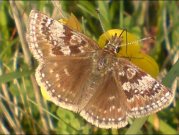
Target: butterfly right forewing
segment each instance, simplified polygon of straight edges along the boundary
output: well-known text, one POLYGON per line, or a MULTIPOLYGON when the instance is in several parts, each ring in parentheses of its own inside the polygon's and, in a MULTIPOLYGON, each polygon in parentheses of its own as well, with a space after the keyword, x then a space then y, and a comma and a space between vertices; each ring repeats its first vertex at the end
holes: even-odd
POLYGON ((32 52, 37 59, 38 60, 42 61, 43 59, 47 57, 64 56, 85 56, 89 54, 89 55, 99 48, 97 44, 92 40, 83 34, 72 29, 54 19, 50 18, 44 14, 34 10, 32 10, 29 17, 29 25, 27 33, 27 38, 29 45, 30 48, 32 52))
POLYGON ((39 65, 36 71, 36 78, 40 86, 45 88, 54 102, 60 106, 67 109, 75 111, 79 110, 79 106, 77 104, 81 101, 81 96, 84 91, 83 87, 84 87, 90 77, 90 73, 94 65, 93 61, 95 52, 99 49, 97 44, 92 40, 83 34, 71 29, 65 25, 37 11, 32 10, 29 17, 29 27, 27 33, 27 39, 30 48, 35 58, 39 61, 39 65))

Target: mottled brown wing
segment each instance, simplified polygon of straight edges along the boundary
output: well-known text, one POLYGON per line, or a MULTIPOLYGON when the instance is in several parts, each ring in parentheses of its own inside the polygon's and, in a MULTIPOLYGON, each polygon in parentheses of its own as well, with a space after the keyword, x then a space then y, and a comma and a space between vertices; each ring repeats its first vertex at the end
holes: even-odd
POLYGON ((170 104, 173 98, 173 94, 164 86, 130 62, 122 58, 116 59, 113 61, 107 57, 103 60, 103 56, 99 58, 100 52, 96 43, 84 35, 78 32, 72 30, 66 26, 50 18, 43 14, 33 10, 30 15, 29 29, 27 33, 27 39, 32 52, 38 60, 40 64, 36 72, 36 77, 40 86, 44 86, 53 101, 58 105, 62 107, 76 112, 80 112, 80 115, 93 124, 102 128, 117 128, 124 127, 127 123, 127 117, 141 117, 153 113, 170 104), (98 68, 104 68, 101 73, 98 68), (102 59, 101 63, 97 62, 102 59), (108 65, 105 65, 107 61, 108 65))
POLYGON ((82 94, 84 93, 84 88, 86 84, 90 77, 90 73, 92 69, 93 65, 93 58, 95 53, 99 46, 92 40, 83 34, 73 30, 59 22, 50 18, 44 14, 34 10, 32 10, 29 17, 29 25, 27 33, 27 40, 30 48, 35 58, 39 61, 39 65, 36 71, 36 78, 39 85, 44 87, 47 91, 52 99, 55 103, 62 107, 76 112, 80 109, 80 105, 83 106, 83 104, 81 101, 82 94))
MULTIPOLYGON (((120 128, 126 126, 128 122, 127 121, 126 117, 127 109, 127 100, 125 95, 123 91, 122 93, 122 89, 120 85, 119 87, 114 77, 114 75, 112 72, 108 72, 105 76, 98 76, 97 79, 98 80, 95 87, 96 91, 93 95, 93 96, 82 110, 81 109, 80 115, 85 118, 88 122, 92 123, 92 124, 101 128, 120 128)), ((93 80, 96 82, 94 78, 93 80)))
POLYGON ((60 106, 61 107, 77 112, 80 108, 80 104, 79 103, 82 99, 81 94, 85 93, 86 84, 90 78, 90 76, 92 68, 92 60, 88 58, 80 59, 82 58, 72 57, 73 58, 62 57, 62 58, 55 59, 57 58, 51 58, 47 60, 45 60, 44 64, 40 64, 36 72, 36 77, 39 85, 44 87, 47 91, 51 98, 53 102, 60 106))
POLYGON ((32 10, 29 16, 29 25, 27 33, 27 40, 30 48, 34 56, 40 61, 48 57, 65 56, 78 56, 89 55, 97 49, 98 49, 98 45, 92 40, 83 34, 73 30, 59 22, 50 18, 44 14, 34 10, 32 10))
POLYGON ((129 61, 125 59, 119 58, 115 65, 114 64, 114 69, 115 75, 119 84, 122 88, 122 92, 126 94, 125 95, 127 100, 127 115, 130 117, 140 117, 148 115, 156 112, 169 105, 171 102, 173 98, 173 93, 167 88, 158 81, 150 76, 150 75, 146 73, 133 64, 129 61))

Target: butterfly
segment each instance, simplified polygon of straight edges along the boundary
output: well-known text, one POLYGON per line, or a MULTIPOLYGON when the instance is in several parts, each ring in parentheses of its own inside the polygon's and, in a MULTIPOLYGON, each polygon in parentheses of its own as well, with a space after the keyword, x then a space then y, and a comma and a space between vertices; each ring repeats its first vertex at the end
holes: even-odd
POLYGON ((29 23, 27 33, 27 40, 31 51, 35 58, 38 60, 39 64, 35 74, 37 81, 39 85, 45 87, 53 102, 59 106, 77 113, 89 122, 98 127, 103 128, 118 128, 125 127, 128 123, 128 118, 136 118, 146 116, 156 112, 169 105, 173 98, 173 93, 158 81, 132 63, 127 59, 116 56, 120 48, 122 38, 116 35, 106 43, 103 49, 99 48, 98 44, 93 40, 81 33, 70 28, 64 24, 51 18, 44 14, 34 10, 32 10, 29 16, 29 23))

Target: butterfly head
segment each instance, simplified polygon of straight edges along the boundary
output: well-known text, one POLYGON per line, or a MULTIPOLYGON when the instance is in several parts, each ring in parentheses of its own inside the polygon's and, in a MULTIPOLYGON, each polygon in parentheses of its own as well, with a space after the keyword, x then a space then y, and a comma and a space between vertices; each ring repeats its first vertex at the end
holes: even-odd
POLYGON ((105 51, 106 51, 115 55, 115 54, 119 53, 121 47, 120 46, 122 42, 122 37, 118 35, 117 34, 116 32, 110 39, 106 41, 106 43, 104 47, 105 51))

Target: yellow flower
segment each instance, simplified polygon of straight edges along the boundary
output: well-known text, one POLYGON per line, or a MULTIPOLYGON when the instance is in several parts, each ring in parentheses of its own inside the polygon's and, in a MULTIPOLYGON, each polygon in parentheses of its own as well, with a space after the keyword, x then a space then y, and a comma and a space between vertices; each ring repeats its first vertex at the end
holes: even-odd
MULTIPOLYGON (((155 78, 158 74, 159 73, 159 69, 158 65, 153 58, 141 52, 141 46, 138 42, 134 42, 137 41, 137 37, 135 35, 128 32, 127 33, 127 46, 126 43, 126 32, 123 32, 122 37, 121 49, 117 55, 117 57, 126 57, 130 59, 132 63, 133 63, 155 78)), ((117 29, 111 29, 113 30, 109 30, 101 35, 98 41, 98 43, 101 48, 104 48, 104 46, 106 42, 106 40, 111 38, 113 35, 117 34, 119 36, 123 30, 117 29)))
POLYGON ((80 23, 74 14, 71 13, 70 17, 67 19, 61 19, 58 21, 64 24, 70 28, 77 31, 82 32, 81 24, 80 23))
POLYGON ((51 100, 50 96, 45 87, 41 85, 40 87, 42 95, 44 98, 45 99, 50 101, 51 100))

